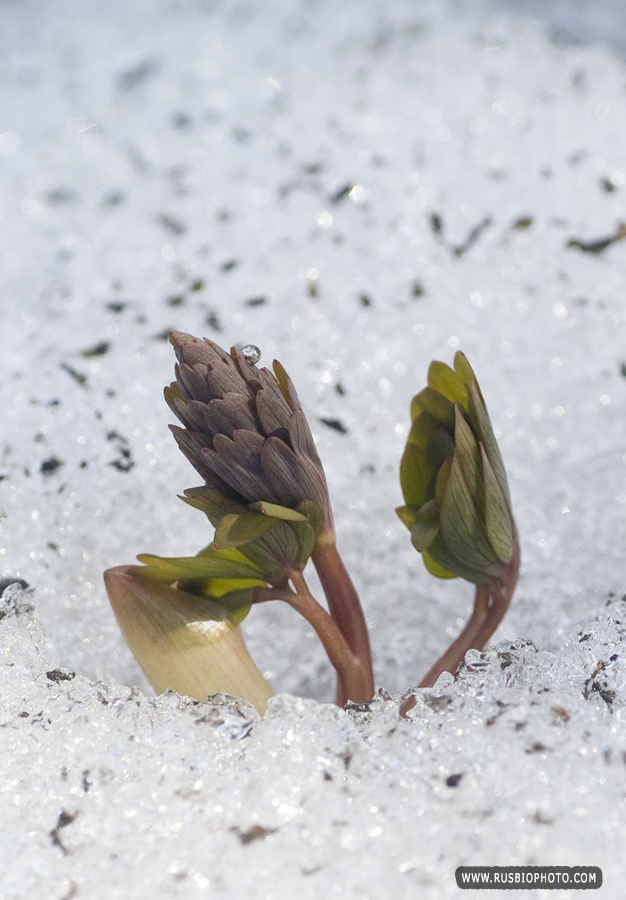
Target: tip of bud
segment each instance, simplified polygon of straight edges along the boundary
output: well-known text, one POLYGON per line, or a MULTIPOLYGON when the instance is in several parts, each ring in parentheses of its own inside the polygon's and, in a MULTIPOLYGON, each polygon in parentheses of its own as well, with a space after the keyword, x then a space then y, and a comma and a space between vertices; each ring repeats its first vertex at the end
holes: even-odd
POLYGON ((169 339, 174 348, 179 362, 192 366, 198 363, 209 366, 218 361, 228 360, 228 354, 218 345, 206 338, 199 338, 181 331, 171 330, 169 334, 169 339))

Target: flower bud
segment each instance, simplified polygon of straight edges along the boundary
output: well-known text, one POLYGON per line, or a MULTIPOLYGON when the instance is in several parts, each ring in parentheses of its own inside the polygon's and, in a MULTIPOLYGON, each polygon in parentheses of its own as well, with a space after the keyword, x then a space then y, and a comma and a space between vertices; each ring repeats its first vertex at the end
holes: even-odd
POLYGON ((481 392, 473 371, 463 353, 456 352, 453 369, 438 361, 431 363, 428 374, 428 386, 413 399, 411 406, 412 425, 400 467, 400 479, 406 505, 397 509, 398 515, 411 532, 412 543, 422 556, 427 569, 435 576, 444 578, 461 577, 479 586, 504 579, 517 554, 517 538, 505 470, 481 392))
POLYGON ((262 503, 295 510, 302 502, 311 501, 322 511, 324 528, 332 529, 332 516, 324 472, 308 425, 292 382, 280 363, 274 361, 272 373, 266 368, 258 369, 251 356, 233 347, 229 354, 212 341, 174 331, 169 335, 177 356, 176 381, 165 389, 166 402, 185 427, 171 426, 180 448, 204 479, 206 484, 224 497, 245 507, 251 504, 262 503))
POLYGON ((110 601, 124 638, 153 688, 159 693, 169 688, 202 702, 209 696, 221 692, 249 700, 262 715, 272 691, 248 653, 238 622, 242 615, 233 615, 223 606, 206 597, 193 594, 160 580, 158 572, 146 572, 151 567, 121 566, 105 571, 104 578, 110 601))

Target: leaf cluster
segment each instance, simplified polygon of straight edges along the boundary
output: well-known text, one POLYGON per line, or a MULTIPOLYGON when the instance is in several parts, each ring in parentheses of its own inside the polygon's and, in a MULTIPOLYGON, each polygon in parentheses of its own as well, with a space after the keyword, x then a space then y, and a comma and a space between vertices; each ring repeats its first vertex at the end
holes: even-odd
POLYGON ((397 509, 397 514, 410 531, 413 545, 421 553, 427 570, 439 578, 462 577, 479 586, 499 577, 510 563, 514 553, 514 528, 506 473, 476 376, 463 353, 456 352, 453 368, 434 360, 429 369, 427 387, 415 396, 411 404, 412 425, 400 467, 400 479, 406 505, 397 509))
POLYGON ((303 570, 312 552, 323 523, 323 513, 313 501, 302 501, 295 510, 261 501, 245 507, 225 497, 217 490, 205 486, 187 490, 181 499, 205 513, 216 530, 213 542, 195 556, 166 558, 142 553, 136 558, 146 566, 135 571, 141 577, 169 585, 191 594, 204 597, 226 609, 236 623, 241 622, 250 610, 256 588, 279 587, 286 584, 291 573, 303 570))

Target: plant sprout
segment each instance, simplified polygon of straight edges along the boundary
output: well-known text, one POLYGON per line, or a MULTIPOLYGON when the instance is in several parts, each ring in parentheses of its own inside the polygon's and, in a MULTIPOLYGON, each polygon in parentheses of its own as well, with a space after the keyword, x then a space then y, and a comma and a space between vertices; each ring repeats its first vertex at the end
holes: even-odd
POLYGON ((420 687, 432 686, 443 671, 455 672, 469 649, 482 649, 494 632, 508 609, 517 581, 520 563, 519 540, 512 513, 506 473, 481 392, 473 370, 463 353, 456 352, 453 369, 435 360, 429 368, 427 387, 414 397, 411 406, 412 425, 400 467, 400 479, 406 505, 395 510, 410 531, 412 544, 422 555, 425 566, 431 574, 441 578, 461 577, 476 585, 474 610, 464 630, 422 680, 420 687))
MULTIPOLYGON (((306 419, 289 376, 276 360, 272 370, 256 367, 261 355, 256 347, 232 348, 229 354, 212 341, 173 331, 169 336, 176 354, 175 381, 165 389, 165 399, 183 427, 171 425, 177 444, 203 479, 203 485, 186 490, 181 499, 204 513, 215 530, 212 542, 193 557, 164 558, 144 553, 137 558, 144 565, 110 568, 104 575, 109 598, 126 640, 155 691, 171 688, 201 700, 223 691, 249 699, 262 714, 272 691, 248 654, 239 625, 255 604, 281 599, 302 615, 316 631, 337 674, 337 704, 368 702, 375 690, 368 631, 359 598, 339 554, 325 475, 306 419), (327 609, 314 598, 303 575, 309 559, 316 568, 327 600, 327 609)), ((400 472, 405 505, 397 510, 429 572, 441 578, 461 576, 476 585, 475 609, 464 631, 422 681, 422 687, 433 683, 442 671, 455 671, 468 649, 484 647, 506 611, 515 586, 519 564, 519 547, 503 465, 476 378, 464 355, 457 352, 454 370, 437 361, 429 367, 428 386, 414 398, 411 409, 412 425, 400 472)))

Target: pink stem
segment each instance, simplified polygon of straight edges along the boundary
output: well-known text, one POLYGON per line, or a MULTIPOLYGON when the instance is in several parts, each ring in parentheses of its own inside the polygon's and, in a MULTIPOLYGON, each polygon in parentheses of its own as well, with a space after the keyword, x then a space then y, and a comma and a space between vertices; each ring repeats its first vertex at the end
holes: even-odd
MULTIPOLYGON (((420 683, 419 688, 432 687, 442 672, 447 671, 454 674, 470 649, 482 650, 496 630, 508 609, 517 583, 520 565, 520 550, 517 530, 514 524, 514 543, 513 556, 503 576, 476 588, 475 601, 471 617, 461 633, 429 671, 420 683)), ((402 717, 415 706, 416 700, 413 695, 405 701, 400 710, 402 717)))
POLYGON ((328 602, 330 613, 359 664, 359 678, 353 683, 349 697, 343 695, 339 684, 337 701, 339 705, 345 705, 348 699, 361 704, 372 699, 375 688, 370 643, 365 617, 355 588, 337 550, 333 533, 322 534, 311 557, 318 573, 328 602))

